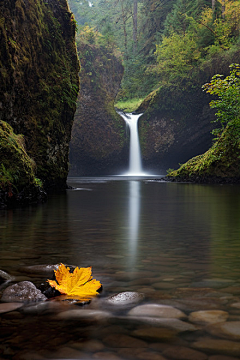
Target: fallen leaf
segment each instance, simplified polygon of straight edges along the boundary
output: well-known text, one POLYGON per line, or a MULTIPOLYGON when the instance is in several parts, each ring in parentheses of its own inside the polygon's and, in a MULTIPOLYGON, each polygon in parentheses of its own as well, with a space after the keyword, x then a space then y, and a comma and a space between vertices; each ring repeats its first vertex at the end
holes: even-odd
POLYGON ((80 268, 76 267, 72 273, 70 273, 70 268, 65 266, 64 264, 60 264, 58 270, 54 270, 57 282, 53 280, 47 280, 51 287, 53 287, 61 293, 71 296, 75 296, 85 299, 83 300, 90 299, 94 296, 98 294, 97 290, 99 290, 102 286, 100 282, 92 278, 91 274, 92 272, 92 267, 84 268, 80 268))

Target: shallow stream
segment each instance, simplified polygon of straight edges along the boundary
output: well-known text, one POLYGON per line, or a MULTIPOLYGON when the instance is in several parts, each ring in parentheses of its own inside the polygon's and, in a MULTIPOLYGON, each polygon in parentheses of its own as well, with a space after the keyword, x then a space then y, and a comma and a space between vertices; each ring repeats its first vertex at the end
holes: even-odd
MULTIPOLYGON (((167 359, 217 360, 240 359, 240 186, 168 183, 153 179, 108 177, 104 178, 70 178, 68 183, 76 188, 59 195, 51 195, 47 203, 22 209, 0 211, 0 269, 15 277, 15 281, 29 280, 38 286, 48 278, 45 273, 26 272, 26 267, 31 266, 62 263, 81 267, 92 266, 93 276, 103 284, 103 292, 91 304, 82 306, 70 302, 49 300, 38 304, 26 304, 16 310, 0 313, 0 359, 26 360, 43 359, 163 360, 167 359), (136 292, 140 295, 131 303, 113 304, 105 299, 120 292, 136 292), (162 315, 153 307, 157 305, 164 305, 162 315), (145 305, 139 310, 135 308, 145 305)), ((3 283, 0 288, 0 293, 7 284, 3 283)))

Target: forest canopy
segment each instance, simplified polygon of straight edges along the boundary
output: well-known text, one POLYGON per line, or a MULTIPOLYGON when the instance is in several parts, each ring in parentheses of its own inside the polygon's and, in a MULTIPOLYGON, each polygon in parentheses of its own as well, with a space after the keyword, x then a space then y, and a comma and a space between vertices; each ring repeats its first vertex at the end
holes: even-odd
POLYGON ((110 51, 117 51, 122 57, 125 70, 121 91, 118 96, 119 99, 143 98, 164 83, 194 76, 195 70, 201 68, 205 62, 217 57, 224 52, 234 51, 239 45, 240 13, 240 0, 94 0, 90 1, 84 0, 69 0, 71 10, 74 12, 80 34, 87 29, 101 34, 101 41, 108 45, 110 51))

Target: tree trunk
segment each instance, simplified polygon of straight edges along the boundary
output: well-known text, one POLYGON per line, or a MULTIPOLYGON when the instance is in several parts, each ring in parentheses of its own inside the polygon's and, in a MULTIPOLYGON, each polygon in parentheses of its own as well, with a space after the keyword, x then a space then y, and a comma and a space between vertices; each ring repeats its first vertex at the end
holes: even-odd
POLYGON ((138 0, 134 0, 133 3, 133 51, 135 55, 137 51, 137 23, 138 7, 138 0))
POLYGON ((212 0, 212 9, 214 12, 215 8, 216 0, 212 0))
POLYGON ((128 59, 128 54, 127 43, 127 39, 126 22, 126 15, 124 10, 123 1, 123 0, 121 2, 122 18, 123 24, 124 38, 124 42, 125 54, 125 58, 128 59))

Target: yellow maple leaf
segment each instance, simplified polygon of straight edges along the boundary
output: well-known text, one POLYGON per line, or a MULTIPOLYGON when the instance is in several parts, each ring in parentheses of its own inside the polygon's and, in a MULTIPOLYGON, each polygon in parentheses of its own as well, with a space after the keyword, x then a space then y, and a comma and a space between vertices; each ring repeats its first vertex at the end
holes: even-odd
POLYGON ((89 299, 93 296, 98 294, 97 290, 102 286, 100 282, 92 278, 91 274, 92 272, 92 267, 84 268, 80 268, 76 267, 72 273, 70 273, 70 268, 65 266, 64 264, 60 264, 57 270, 53 270, 55 271, 55 275, 57 282, 53 280, 47 280, 51 287, 53 287, 61 293, 71 296, 76 296, 79 298, 83 298, 84 300, 89 299))

